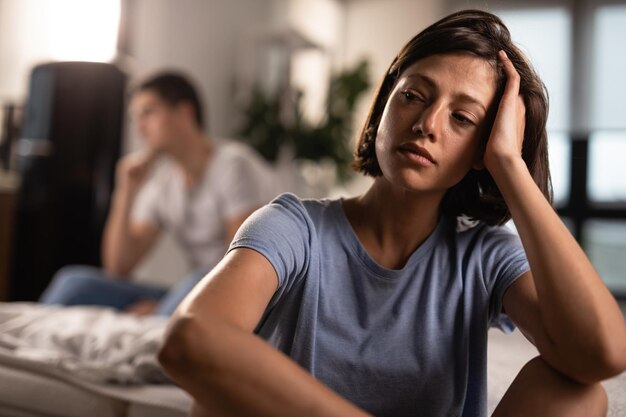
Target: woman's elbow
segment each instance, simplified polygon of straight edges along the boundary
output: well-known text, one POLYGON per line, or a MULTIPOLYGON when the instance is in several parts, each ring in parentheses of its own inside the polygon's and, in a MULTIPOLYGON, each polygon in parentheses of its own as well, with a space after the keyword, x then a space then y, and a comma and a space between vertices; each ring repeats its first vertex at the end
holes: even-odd
POLYGON ((596 347, 593 352, 585 355, 580 355, 577 361, 578 362, 577 371, 570 375, 573 379, 583 383, 596 383, 618 375, 626 370, 626 342, 618 339, 605 343, 604 345, 596 347))
POLYGON ((158 352, 157 358, 160 364, 167 373, 174 377, 178 374, 193 366, 196 348, 194 338, 194 334, 197 334, 197 329, 198 323, 192 318, 187 316, 183 316, 175 319, 170 324, 165 336, 164 340, 158 352))
POLYGON ((605 349, 602 360, 602 364, 607 378, 613 377, 618 375, 625 371, 626 371, 626 334, 622 337, 616 337, 605 349))

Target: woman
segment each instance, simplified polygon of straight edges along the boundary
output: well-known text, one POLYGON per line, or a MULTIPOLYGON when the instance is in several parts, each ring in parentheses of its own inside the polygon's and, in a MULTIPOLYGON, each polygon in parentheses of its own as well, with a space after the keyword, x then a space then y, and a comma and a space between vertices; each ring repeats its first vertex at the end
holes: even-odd
POLYGON ((196 399, 192 415, 227 416, 486 416, 486 363, 487 331, 490 324, 509 330, 514 322, 541 354, 524 367, 494 412, 494 416, 605 416, 606 396, 598 382, 623 371, 626 366, 626 327, 616 302, 551 207, 546 142, 547 103, 542 83, 510 38, 508 30, 497 17, 482 11, 462 11, 442 19, 413 38, 392 63, 379 88, 358 145, 355 168, 375 178, 365 195, 345 200, 304 201, 287 194, 257 212, 241 227, 226 257, 185 300, 174 316, 159 359, 171 377, 196 399), (512 217, 522 240, 500 225, 512 217))

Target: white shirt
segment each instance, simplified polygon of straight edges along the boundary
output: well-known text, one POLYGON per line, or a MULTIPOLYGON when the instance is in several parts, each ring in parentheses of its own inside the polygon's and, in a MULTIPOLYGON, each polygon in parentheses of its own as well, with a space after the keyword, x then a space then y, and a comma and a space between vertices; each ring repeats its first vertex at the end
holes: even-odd
POLYGON ((208 271, 218 263, 224 255, 229 243, 225 238, 227 220, 247 213, 267 203, 280 192, 274 171, 253 149, 241 143, 224 141, 217 144, 213 154, 207 164, 204 175, 197 185, 191 188, 185 185, 182 173, 173 161, 166 159, 156 167, 152 175, 143 186, 134 203, 131 218, 135 222, 151 224, 170 231, 182 247, 193 269, 203 268, 208 271))

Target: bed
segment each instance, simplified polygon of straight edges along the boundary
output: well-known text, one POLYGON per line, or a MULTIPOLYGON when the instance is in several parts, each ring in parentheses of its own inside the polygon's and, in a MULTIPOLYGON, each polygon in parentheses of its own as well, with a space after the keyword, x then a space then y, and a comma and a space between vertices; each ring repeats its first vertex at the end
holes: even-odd
MULTIPOLYGON (((83 307, 61 308, 47 307, 26 303, 0 303, 0 417, 178 417, 187 415, 192 402, 189 396, 171 383, 159 368, 154 356, 162 336, 166 320, 158 317, 140 318, 106 309, 83 307)), ((488 365, 489 393, 488 397, 489 411, 493 409, 523 364, 537 354, 535 348, 518 332, 508 335, 492 329, 489 335, 489 358, 488 365)), ((609 417, 626 416, 626 373, 604 382, 609 396, 609 417)))
POLYGON ((186 393, 172 384, 159 367, 155 355, 163 335, 167 319, 159 317, 138 317, 103 308, 91 307, 48 307, 30 303, 0 303, 0 416, 5 417, 181 417, 186 415, 193 401, 186 393))
POLYGON ((153 385, 126 387, 107 384, 93 384, 48 374, 37 369, 17 364, 13 361, 7 363, 0 360, 0 416, 5 417, 173 417, 186 416, 192 400, 181 390, 173 386, 153 385))

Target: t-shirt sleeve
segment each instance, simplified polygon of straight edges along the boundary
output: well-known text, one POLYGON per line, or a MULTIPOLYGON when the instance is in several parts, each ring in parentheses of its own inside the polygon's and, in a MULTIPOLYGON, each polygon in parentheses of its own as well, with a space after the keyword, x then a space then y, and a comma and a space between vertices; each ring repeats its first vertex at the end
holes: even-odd
POLYGON ((306 273, 309 263, 311 248, 311 237, 312 223, 301 201, 295 196, 291 194, 283 194, 251 215, 241 226, 227 252, 237 248, 247 248, 255 250, 261 254, 271 263, 277 274, 279 283, 278 289, 273 301, 274 302, 284 293, 289 291, 306 273))
POLYGON ((234 217, 245 214, 263 205, 268 203, 273 196, 269 196, 267 192, 268 184, 273 179, 269 177, 269 173, 264 171, 258 166, 257 161, 252 160, 250 156, 242 153, 235 156, 226 164, 224 164, 224 172, 220 174, 221 179, 220 184, 222 199, 222 204, 224 215, 228 218, 234 217))
POLYGON ((497 327, 506 332, 514 331, 515 325, 502 310, 502 301, 504 294, 510 285, 524 273, 530 269, 524 249, 518 236, 506 226, 490 228, 484 237, 482 244, 482 264, 485 286, 489 295, 489 324, 493 327, 497 327))

